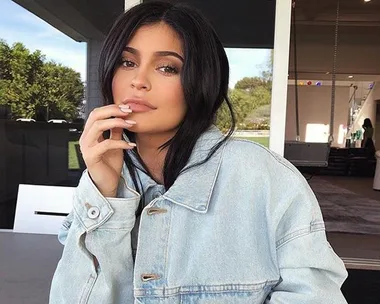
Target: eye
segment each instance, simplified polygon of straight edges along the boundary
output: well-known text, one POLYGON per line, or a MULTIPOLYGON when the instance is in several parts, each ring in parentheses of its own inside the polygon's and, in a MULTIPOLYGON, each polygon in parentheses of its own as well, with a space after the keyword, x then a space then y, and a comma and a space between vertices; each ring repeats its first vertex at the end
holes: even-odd
POLYGON ((159 67, 158 70, 163 73, 169 75, 173 75, 178 74, 178 69, 176 67, 169 65, 166 65, 159 67))
POLYGON ((126 59, 122 59, 121 62, 121 66, 128 68, 131 68, 136 66, 136 64, 132 61, 126 59))

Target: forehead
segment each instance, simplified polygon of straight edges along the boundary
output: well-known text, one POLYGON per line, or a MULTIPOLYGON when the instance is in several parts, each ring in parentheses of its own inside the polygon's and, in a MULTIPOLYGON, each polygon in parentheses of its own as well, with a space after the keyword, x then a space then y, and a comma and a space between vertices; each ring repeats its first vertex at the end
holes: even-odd
POLYGON ((177 33, 169 26, 162 22, 156 24, 143 26, 138 29, 129 42, 127 46, 138 49, 141 52, 170 51, 174 51, 178 53, 183 55, 182 41, 177 33))

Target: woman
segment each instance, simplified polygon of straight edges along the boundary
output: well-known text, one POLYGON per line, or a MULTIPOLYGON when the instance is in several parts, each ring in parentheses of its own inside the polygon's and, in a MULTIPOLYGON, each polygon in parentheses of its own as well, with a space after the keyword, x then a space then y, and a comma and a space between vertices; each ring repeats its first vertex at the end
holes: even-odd
POLYGON ((100 80, 106 105, 95 110, 90 114, 80 141, 81 150, 87 167, 75 192, 72 211, 64 223, 58 237, 65 247, 52 282, 50 303, 252 303, 346 303, 339 289, 346 276, 344 265, 333 251, 326 239, 323 220, 317 201, 302 175, 288 162, 257 144, 231 139, 231 131, 224 137, 213 124, 218 110, 224 101, 232 109, 227 96, 229 75, 228 61, 222 45, 209 23, 197 12, 183 5, 149 2, 134 7, 118 19, 106 39, 100 60, 100 80), (110 139, 105 139, 102 132, 110 130, 110 139))
POLYGON ((361 145, 363 147, 367 149, 368 155, 372 158, 374 157, 375 149, 374 143, 372 137, 373 139, 374 128, 373 128, 371 120, 368 118, 366 118, 363 123, 362 128, 364 129, 363 138, 361 145))

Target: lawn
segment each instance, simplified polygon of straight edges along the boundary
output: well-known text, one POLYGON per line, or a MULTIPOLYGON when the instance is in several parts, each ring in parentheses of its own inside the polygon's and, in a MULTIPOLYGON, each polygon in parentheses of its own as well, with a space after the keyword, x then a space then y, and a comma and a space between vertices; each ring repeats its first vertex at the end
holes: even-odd
MULTIPOLYGON (((70 141, 69 144, 69 154, 68 158, 69 162, 69 169, 73 170, 78 169, 79 169, 79 164, 78 159, 76 154, 75 145, 79 143, 78 141, 70 141)), ((235 137, 238 138, 243 139, 259 143, 266 147, 269 147, 269 137, 235 137)))
POLYGON ((71 141, 67 144, 69 144, 69 150, 68 148, 69 153, 68 158, 69 164, 68 162, 69 168, 70 169, 79 169, 79 164, 78 159, 76 154, 75 145, 79 143, 78 141, 71 141))
POLYGON ((256 142, 268 148, 269 148, 269 137, 237 137, 235 138, 243 139, 251 141, 256 142))

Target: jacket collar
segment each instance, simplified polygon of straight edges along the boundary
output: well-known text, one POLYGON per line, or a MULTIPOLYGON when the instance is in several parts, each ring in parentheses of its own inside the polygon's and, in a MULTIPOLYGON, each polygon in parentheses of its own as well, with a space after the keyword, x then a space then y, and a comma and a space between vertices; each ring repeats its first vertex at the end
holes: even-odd
MULTIPOLYGON (((221 164, 224 146, 223 144, 213 155, 208 161, 201 165, 188 169, 178 176, 174 183, 162 197, 176 204, 200 213, 206 213, 208 209, 214 187, 221 164)), ((195 164, 207 158, 210 151, 215 145, 223 139, 223 135, 217 127, 213 126, 200 136, 195 146, 186 167, 190 167, 195 164)), ((142 182, 144 193, 149 188, 158 184, 143 172, 138 170, 139 176, 142 182)), ((125 165, 124 166, 123 174, 128 185, 133 187, 133 183, 131 178, 125 165)))

